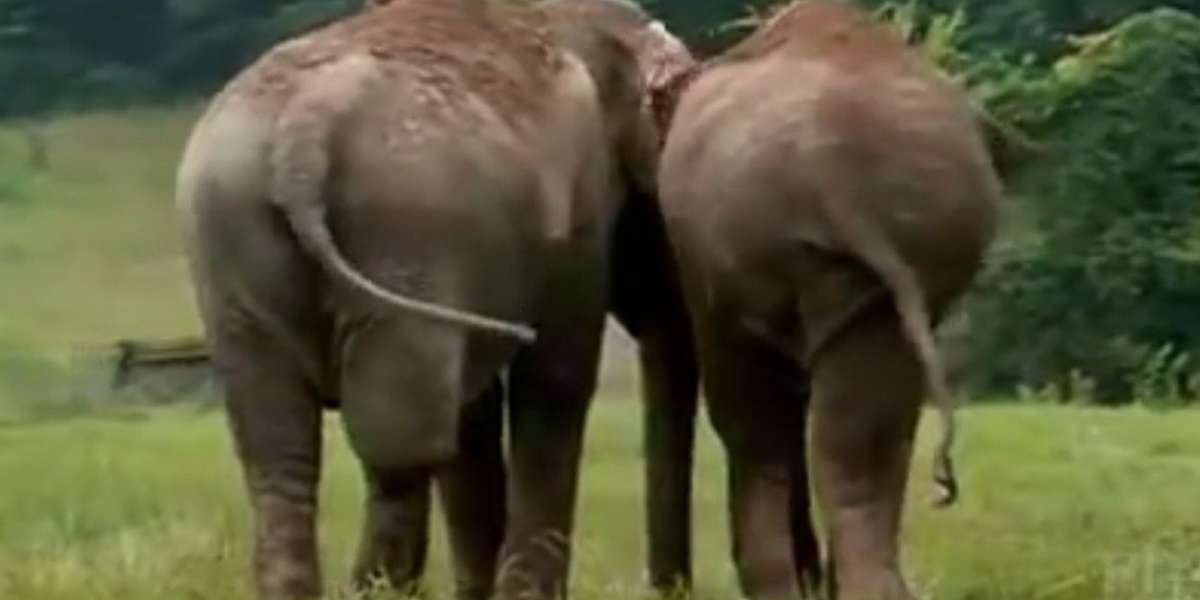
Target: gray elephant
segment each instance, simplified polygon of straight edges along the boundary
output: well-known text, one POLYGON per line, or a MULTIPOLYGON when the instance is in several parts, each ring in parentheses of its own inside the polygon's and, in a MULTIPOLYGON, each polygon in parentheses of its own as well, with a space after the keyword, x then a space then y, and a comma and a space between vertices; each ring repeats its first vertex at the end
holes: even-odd
MULTIPOLYGON (((645 412, 646 494, 650 575, 653 587, 668 593, 691 587, 690 499, 698 383, 690 326, 656 198, 643 189, 620 207, 610 242, 608 311, 638 343, 645 412)), ((496 566, 492 543, 500 537, 503 514, 505 469, 500 443, 503 413, 500 409, 500 389, 486 402, 476 403, 468 418, 474 434, 457 462, 437 474, 444 512, 450 515, 450 538, 458 557, 459 597, 488 598, 492 588, 488 570, 496 566), (490 490, 494 495, 493 511, 456 506, 455 499, 469 494, 452 492, 455 485, 477 496, 490 490)), ((597 44, 622 47, 637 58, 642 75, 645 109, 652 119, 651 92, 694 68, 695 62, 687 48, 636 4, 622 0, 548 0, 542 3, 562 42, 582 57, 604 56, 597 44)), ((588 60, 587 64, 595 79, 605 80, 606 61, 588 60)), ((423 531, 409 552, 424 557, 427 539, 423 531)), ((520 562, 507 561, 506 568, 520 570, 520 562)))
POLYGON ((215 365, 226 389, 226 406, 255 518, 255 573, 260 596, 271 600, 315 597, 320 591, 315 525, 323 408, 337 408, 368 483, 367 515, 354 579, 363 586, 379 576, 401 586, 413 578, 423 559, 430 476, 440 470, 464 594, 489 595, 502 539, 501 598, 556 597, 564 586, 584 421, 595 384, 601 334, 610 290, 610 242, 622 204, 652 197, 658 140, 643 103, 641 62, 600 27, 552 22, 553 13, 507 2, 482 0, 407 0, 375 3, 363 12, 278 46, 228 84, 194 128, 179 169, 177 196, 196 291, 215 365), (510 429, 509 469, 498 469, 499 381, 503 369, 510 429))
POLYGON ((954 424, 943 370, 931 328, 971 282, 992 239, 1001 186, 980 122, 964 94, 893 34, 850 6, 817 0, 785 6, 742 43, 671 86, 658 105, 675 108, 660 166, 660 200, 692 317, 708 412, 728 455, 734 555, 742 587, 750 598, 788 599, 807 593, 823 575, 808 503, 808 466, 827 531, 830 583, 839 598, 854 600, 911 600, 900 572, 897 540, 903 497, 920 405, 928 390, 943 414, 944 437, 936 452, 935 475, 947 504, 957 490, 949 453, 954 424), (806 419, 811 420, 812 440, 806 440, 806 419))

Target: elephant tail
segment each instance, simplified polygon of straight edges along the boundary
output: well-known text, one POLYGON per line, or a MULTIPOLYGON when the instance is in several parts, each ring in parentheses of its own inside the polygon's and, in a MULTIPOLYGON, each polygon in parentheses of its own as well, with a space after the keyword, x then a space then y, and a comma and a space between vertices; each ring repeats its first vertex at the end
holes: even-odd
POLYGON ((351 265, 336 245, 326 219, 324 200, 325 183, 330 165, 328 146, 331 130, 337 120, 326 103, 314 103, 310 105, 300 102, 288 107, 281 116, 277 128, 278 135, 272 158, 273 175, 272 188, 273 202, 282 209, 292 230, 305 250, 319 262, 329 275, 391 306, 440 322, 517 339, 525 344, 536 340, 536 331, 531 327, 463 311, 397 294, 370 280, 351 265))
POLYGON ((934 452, 933 478, 939 491, 933 503, 937 507, 949 506, 957 500, 959 490, 952 454, 957 428, 955 402, 949 386, 945 366, 937 347, 926 297, 916 272, 904 260, 899 251, 879 227, 854 211, 856 206, 833 206, 827 211, 831 222, 848 251, 859 258, 880 278, 891 292, 904 334, 915 349, 926 379, 927 387, 940 418, 941 435, 934 452))

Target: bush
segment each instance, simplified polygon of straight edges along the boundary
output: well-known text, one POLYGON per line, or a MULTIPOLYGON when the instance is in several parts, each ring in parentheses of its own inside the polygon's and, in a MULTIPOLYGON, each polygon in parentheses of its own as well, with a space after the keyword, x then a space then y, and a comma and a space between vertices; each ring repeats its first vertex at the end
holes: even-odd
MULTIPOLYGON (((1161 9, 1134 16, 1108 31, 1083 38, 1074 53, 1056 62, 1042 81, 1024 81, 996 95, 1002 112, 1051 146, 1050 159, 1028 170, 1011 189, 1018 219, 991 259, 978 292, 972 300, 974 376, 986 386, 1042 385, 1063 381, 1075 368, 1096 382, 1100 402, 1119 402, 1133 398, 1139 371, 1146 365, 1165 364, 1175 371, 1194 371, 1200 345, 1200 320, 1193 318, 1200 306, 1200 18, 1176 10, 1161 9)), ((1178 392, 1186 397, 1195 391, 1186 386, 1178 392)))

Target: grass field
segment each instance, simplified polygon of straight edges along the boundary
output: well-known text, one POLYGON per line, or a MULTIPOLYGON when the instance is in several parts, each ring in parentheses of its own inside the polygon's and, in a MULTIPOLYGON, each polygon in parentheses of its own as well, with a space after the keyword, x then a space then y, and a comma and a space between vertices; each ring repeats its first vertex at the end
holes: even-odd
MULTIPOLYGON (((924 500, 930 492, 926 457, 922 455, 915 466, 904 541, 912 579, 929 597, 952 600, 1179 600, 1200 598, 1200 512, 1196 501, 1200 472, 1200 413, 1159 414, 1036 407, 995 407, 965 411, 967 433, 960 453, 966 493, 960 505, 948 511, 931 511, 924 500)), ((249 599, 247 514, 237 468, 228 449, 222 420, 216 416, 173 410, 134 420, 81 420, 0 429, 0 598, 30 600, 249 599)), ((588 442, 573 585, 576 599, 639 598, 643 558, 638 409, 632 402, 610 398, 597 405, 588 442)), ((344 583, 358 528, 360 489, 356 468, 332 417, 328 426, 322 524, 324 554, 331 588, 344 583)), ((722 461, 711 439, 706 437, 697 476, 697 571, 701 598, 735 598, 725 529, 722 461)), ((445 550, 439 536, 434 548, 431 584, 435 590, 446 590, 445 550)))
MULTIPOLYGON (((112 341, 128 337, 169 337, 196 333, 197 325, 176 237, 171 192, 175 163, 196 107, 64 117, 48 125, 49 169, 30 170, 24 139, 14 128, 0 124, 0 600, 238 600, 249 597, 247 514, 240 481, 219 415, 183 408, 153 410, 94 407, 103 377, 79 381, 75 356, 99 353, 112 341)), ((965 410, 966 433, 960 450, 966 496, 958 507, 941 513, 929 511, 927 444, 916 464, 904 543, 912 579, 927 596, 951 600, 1200 600, 1200 412, 1151 413, 1138 409, 1114 411, 1046 406, 998 405, 965 410)), ((589 439, 573 584, 577 600, 628 598, 641 595, 643 555, 638 413, 624 347, 613 344, 589 439)), ((711 437, 705 437, 697 477, 697 578, 702 598, 735 598, 724 514, 723 463, 711 437)), ((323 505, 322 537, 331 588, 344 583, 358 525, 361 490, 355 467, 331 417, 323 505)), ((445 548, 438 537, 430 574, 434 590, 446 590, 445 548)))
POLYGON ((0 351, 18 347, 61 356, 73 348, 101 343, 124 336, 171 336, 196 329, 191 293, 186 283, 174 213, 173 190, 176 164, 196 110, 189 107, 180 109, 142 110, 135 113, 102 113, 59 119, 45 127, 49 165, 43 172, 28 168, 25 139, 13 128, 0 125, 0 280, 5 284, 0 299, 0 351))

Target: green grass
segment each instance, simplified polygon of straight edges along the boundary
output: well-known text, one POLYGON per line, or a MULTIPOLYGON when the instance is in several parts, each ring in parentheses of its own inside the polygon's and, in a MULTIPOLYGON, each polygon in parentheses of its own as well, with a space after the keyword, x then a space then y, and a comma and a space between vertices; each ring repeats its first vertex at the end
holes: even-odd
POLYGON ((13 128, 0 125, 0 162, 6 172, 23 174, 19 201, 0 203, 0 279, 5 285, 0 297, 0 351, 20 347, 60 357, 68 356, 72 351, 126 336, 167 336, 192 332, 197 328, 191 293, 186 281, 174 211, 173 190, 176 164, 197 109, 143 110, 136 113, 104 113, 62 118, 48 124, 49 169, 37 173, 27 167, 24 138, 13 128))
MULTIPOLYGON (((1176 600, 1200 598, 1200 524, 1196 501, 1200 468, 1200 412, 1157 414, 1137 410, 1113 411, 1039 407, 990 407, 967 410, 964 417, 967 433, 960 452, 966 493, 960 505, 944 512, 928 509, 928 444, 922 444, 913 474, 904 541, 911 578, 922 591, 941 600, 1176 600)), ((250 599, 247 516, 240 478, 220 416, 173 411, 153 413, 144 420, 81 420, 0 429, 0 597, 27 600, 191 598, 221 600, 250 599)), ((576 599, 636 598, 644 589, 638 409, 635 403, 610 398, 597 404, 588 441, 573 584, 576 599)), ((333 418, 329 418, 321 525, 324 555, 330 588, 344 586, 358 526, 361 490, 357 469, 333 418)), ((723 462, 712 438, 705 434, 697 477, 697 575, 702 598, 735 598, 724 514, 723 462)), ((447 589, 445 545, 437 535, 430 578, 434 590, 447 589)))

